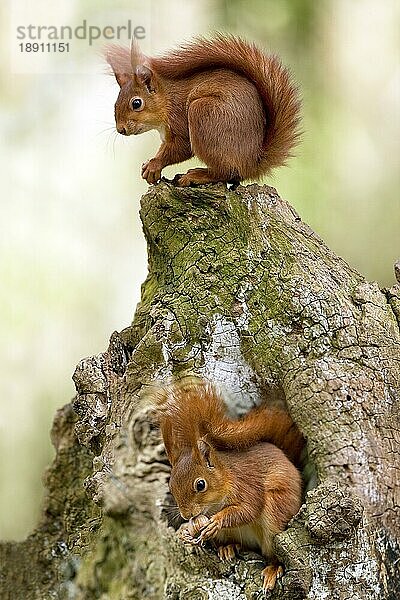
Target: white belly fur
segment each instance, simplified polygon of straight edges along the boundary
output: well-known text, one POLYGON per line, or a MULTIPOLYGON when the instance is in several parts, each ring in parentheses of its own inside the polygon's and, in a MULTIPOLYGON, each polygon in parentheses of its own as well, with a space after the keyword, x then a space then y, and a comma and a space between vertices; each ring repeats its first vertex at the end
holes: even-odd
POLYGON ((245 549, 254 550, 260 552, 264 557, 268 558, 274 556, 273 547, 273 541, 274 537, 278 531, 272 530, 265 516, 263 514, 260 519, 253 523, 234 528, 225 528, 219 532, 215 539, 216 542, 223 545, 233 543, 238 543, 245 549))

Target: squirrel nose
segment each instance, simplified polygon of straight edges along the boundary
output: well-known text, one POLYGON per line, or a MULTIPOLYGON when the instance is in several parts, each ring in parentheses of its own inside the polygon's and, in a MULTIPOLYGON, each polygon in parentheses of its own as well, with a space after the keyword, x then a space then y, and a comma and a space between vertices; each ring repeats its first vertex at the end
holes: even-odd
POLYGON ((117 127, 118 134, 119 133, 123 135, 127 135, 127 131, 125 127, 121 126, 122 127, 117 127))

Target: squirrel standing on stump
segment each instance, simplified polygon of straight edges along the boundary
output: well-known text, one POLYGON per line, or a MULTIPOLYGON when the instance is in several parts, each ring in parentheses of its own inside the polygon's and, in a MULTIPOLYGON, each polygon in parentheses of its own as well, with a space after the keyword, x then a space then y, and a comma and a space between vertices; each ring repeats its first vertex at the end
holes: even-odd
POLYGON ((237 182, 249 179, 258 179, 267 174, 274 168, 285 164, 299 138, 300 102, 298 91, 288 71, 276 56, 266 55, 255 45, 233 36, 218 35, 212 39, 199 38, 160 57, 145 57, 134 43, 131 50, 113 45, 106 49, 106 58, 121 88, 115 106, 116 129, 121 135, 135 135, 154 129, 159 131, 162 143, 155 157, 142 164, 142 177, 152 184, 160 180, 162 168, 197 156, 208 167, 191 169, 177 180, 177 185, 184 186, 214 182, 237 182))
POLYGON ((276 578, 282 575, 282 568, 274 555, 273 542, 275 535, 283 531, 289 521, 299 510, 301 503, 301 475, 291 460, 299 462, 305 440, 286 412, 264 406, 252 410, 238 421, 227 417, 221 397, 209 383, 191 378, 162 389, 155 394, 155 409, 169 461, 172 467, 169 485, 182 517, 189 522, 180 527, 180 535, 185 542, 196 544, 212 539, 217 545, 219 557, 223 560, 231 560, 240 547, 260 551, 269 563, 262 572, 264 590, 274 589, 276 578))

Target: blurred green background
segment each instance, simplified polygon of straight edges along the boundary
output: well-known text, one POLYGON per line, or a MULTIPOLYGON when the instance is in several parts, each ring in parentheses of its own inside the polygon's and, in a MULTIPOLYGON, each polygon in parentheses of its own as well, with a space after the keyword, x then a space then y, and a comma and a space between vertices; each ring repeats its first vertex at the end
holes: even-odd
MULTIPOLYGON (((83 357, 105 350, 111 332, 129 325, 146 273, 146 250, 138 214, 140 196, 148 187, 140 178, 140 164, 155 153, 160 141, 155 131, 129 140, 114 135, 113 106, 118 88, 111 77, 106 76, 97 47, 82 42, 65 69, 58 54, 48 56, 41 73, 15 66, 10 46, 16 46, 15 25, 27 9, 25 0, 9 0, 1 5, 0 125, 1 187, 0 282, 1 371, 0 450, 0 539, 21 539, 35 526, 42 496, 41 475, 53 456, 48 433, 55 410, 75 394, 71 378, 76 363, 83 357)), ((135 24, 146 24, 145 51, 155 53, 197 34, 218 30, 238 33, 281 55, 299 82, 304 102, 304 137, 295 159, 267 182, 273 184, 332 249, 369 278, 383 285, 393 285, 393 263, 400 254, 399 147, 399 2, 395 0, 207 0, 154 0, 150 2, 99 0, 39 0, 30 6, 38 24, 49 24, 58 14, 66 24, 89 20, 132 17, 135 24)), ((166 169, 166 177, 183 170, 181 166, 166 169)))

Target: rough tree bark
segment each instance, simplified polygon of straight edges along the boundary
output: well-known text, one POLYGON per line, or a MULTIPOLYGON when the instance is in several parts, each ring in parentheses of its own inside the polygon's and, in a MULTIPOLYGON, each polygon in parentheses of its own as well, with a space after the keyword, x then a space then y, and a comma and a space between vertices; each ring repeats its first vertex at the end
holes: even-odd
POLYGON ((276 541, 277 552, 285 565, 285 575, 271 596, 276 599, 394 599, 400 597, 400 508, 399 408, 400 352, 400 286, 385 291, 366 280, 332 253, 273 188, 253 185, 230 191, 222 185, 183 190, 163 181, 143 196, 141 214, 149 252, 149 271, 132 326, 111 336, 108 351, 80 362, 74 375, 78 396, 56 414, 52 434, 56 457, 46 476, 47 496, 40 525, 25 542, 1 544, 0 598, 101 600, 150 599, 260 599, 262 557, 246 552, 232 564, 221 564, 213 550, 182 546, 169 519, 167 481, 169 470, 157 430, 151 425, 147 395, 152 383, 193 372, 208 378, 222 387, 234 410, 241 413, 264 398, 285 403, 308 440, 309 464, 304 476, 310 490, 299 513, 276 541))

